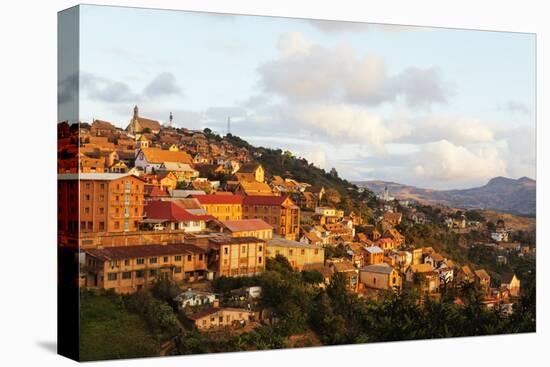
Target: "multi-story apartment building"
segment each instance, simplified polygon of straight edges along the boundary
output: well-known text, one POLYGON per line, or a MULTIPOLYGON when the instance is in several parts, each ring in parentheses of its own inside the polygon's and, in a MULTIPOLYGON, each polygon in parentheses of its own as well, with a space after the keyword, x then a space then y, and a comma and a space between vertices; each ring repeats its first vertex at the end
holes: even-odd
POLYGON ((287 196, 247 196, 243 198, 243 219, 247 219, 258 218, 263 220, 273 226, 275 233, 289 240, 297 240, 299 237, 300 215, 300 208, 287 196))
POLYGON ((176 281, 192 281, 204 278, 207 274, 207 255, 205 250, 191 244, 170 244, 166 245, 145 245, 114 247, 85 250, 85 265, 80 268, 85 278, 85 286, 91 288, 113 289, 118 293, 130 293, 152 284, 156 279, 168 279, 176 281))
POLYGON ((322 266, 324 263, 324 248, 318 245, 313 245, 295 241, 279 238, 274 238, 267 241, 267 249, 266 256, 272 258, 273 258, 279 255, 286 257, 291 265, 295 270, 300 271, 304 269, 304 265, 310 267, 316 265, 322 266))
POLYGON ((250 276, 258 274, 265 270, 265 240, 259 239, 255 237, 225 237, 210 238, 208 242, 209 256, 209 269, 213 271, 216 276, 250 276))
POLYGON ((210 215, 219 220, 242 220, 242 209, 243 197, 239 195, 192 195, 192 197, 198 200, 202 208, 210 215))
POLYGON ((94 232, 120 232, 137 231, 143 216, 144 198, 144 182, 136 176, 124 174, 110 173, 81 173, 79 174, 58 174, 58 187, 60 194, 59 198, 58 223, 60 230, 68 230, 74 227, 74 215, 69 211, 74 210, 75 201, 71 200, 71 208, 67 207, 64 201, 65 195, 74 195, 78 189, 78 200, 76 204, 79 211, 79 233, 94 232))

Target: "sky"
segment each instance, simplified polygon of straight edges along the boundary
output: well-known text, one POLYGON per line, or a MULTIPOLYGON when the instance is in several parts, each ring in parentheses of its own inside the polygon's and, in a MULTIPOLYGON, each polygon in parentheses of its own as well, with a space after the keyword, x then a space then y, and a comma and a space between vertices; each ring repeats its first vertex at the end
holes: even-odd
POLYGON ((463 188, 483 185, 494 176, 535 178, 535 100, 536 82, 535 67, 536 37, 530 34, 297 19, 96 6, 85 5, 80 7, 80 42, 79 113, 81 121, 106 120, 125 128, 132 115, 133 106, 138 105, 141 116, 167 122, 169 114, 173 113, 175 126, 197 129, 208 127, 221 134, 227 133, 227 118, 231 117, 231 132, 255 145, 288 150, 327 170, 335 167, 340 176, 353 181, 378 179, 437 189, 463 188))

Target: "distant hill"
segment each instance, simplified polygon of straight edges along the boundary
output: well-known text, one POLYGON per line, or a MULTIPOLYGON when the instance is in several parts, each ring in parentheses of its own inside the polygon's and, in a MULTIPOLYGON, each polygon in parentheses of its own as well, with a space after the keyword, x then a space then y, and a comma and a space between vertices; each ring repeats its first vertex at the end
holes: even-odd
POLYGON ((399 199, 412 199, 422 202, 432 204, 437 203, 457 208, 470 209, 490 209, 523 215, 534 215, 536 211, 536 181, 526 177, 515 179, 500 177, 495 177, 484 186, 467 189, 445 190, 435 190, 419 188, 402 184, 377 180, 359 182, 355 182, 356 186, 365 187, 376 193, 381 193, 387 186, 391 195, 399 199))

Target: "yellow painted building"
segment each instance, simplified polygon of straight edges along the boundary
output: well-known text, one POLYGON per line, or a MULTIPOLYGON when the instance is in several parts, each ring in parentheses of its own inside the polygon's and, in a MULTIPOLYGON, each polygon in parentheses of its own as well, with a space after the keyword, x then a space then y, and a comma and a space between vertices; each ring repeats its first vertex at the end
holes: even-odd
POLYGON ((230 276, 232 277, 257 275, 265 270, 265 252, 266 250, 265 241, 254 237, 220 237, 218 238, 210 238, 208 242, 209 254, 210 259, 209 264, 209 269, 215 272, 215 276, 230 276))
POLYGON ((193 281, 206 277, 208 261, 206 251, 196 246, 188 244, 169 244, 167 245, 145 245, 114 247, 85 250, 85 264, 81 269, 85 278, 85 286, 90 288, 113 289, 118 293, 131 293, 150 285, 157 279, 168 279, 176 281, 193 281))
POLYGON ((287 258, 292 267, 296 270, 299 271, 303 270, 304 266, 320 265, 324 265, 324 248, 318 245, 313 245, 281 238, 274 238, 267 241, 267 249, 266 256, 272 258, 276 257, 277 255, 281 255, 287 258))
POLYGON ((216 329, 224 327, 236 327, 246 323, 253 319, 253 313, 246 309, 236 308, 227 308, 211 307, 199 311, 188 316, 188 318, 194 325, 197 329, 202 331, 216 329))
POLYGON ((232 220, 242 220, 243 197, 238 195, 192 195, 192 197, 198 200, 202 208, 210 215, 221 221, 232 220))
POLYGON ((364 267, 359 270, 360 276, 360 281, 364 286, 368 288, 386 290, 401 289, 401 278, 398 272, 392 267, 386 264, 377 264, 364 267))

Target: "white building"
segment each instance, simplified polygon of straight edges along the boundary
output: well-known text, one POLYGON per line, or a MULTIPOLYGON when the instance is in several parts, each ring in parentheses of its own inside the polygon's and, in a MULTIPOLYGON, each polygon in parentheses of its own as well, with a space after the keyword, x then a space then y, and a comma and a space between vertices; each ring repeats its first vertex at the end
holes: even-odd
POLYGON ((189 306, 213 305, 215 303, 217 303, 217 294, 213 293, 189 289, 188 290, 180 294, 174 298, 174 301, 177 302, 179 308, 182 309, 189 306))

